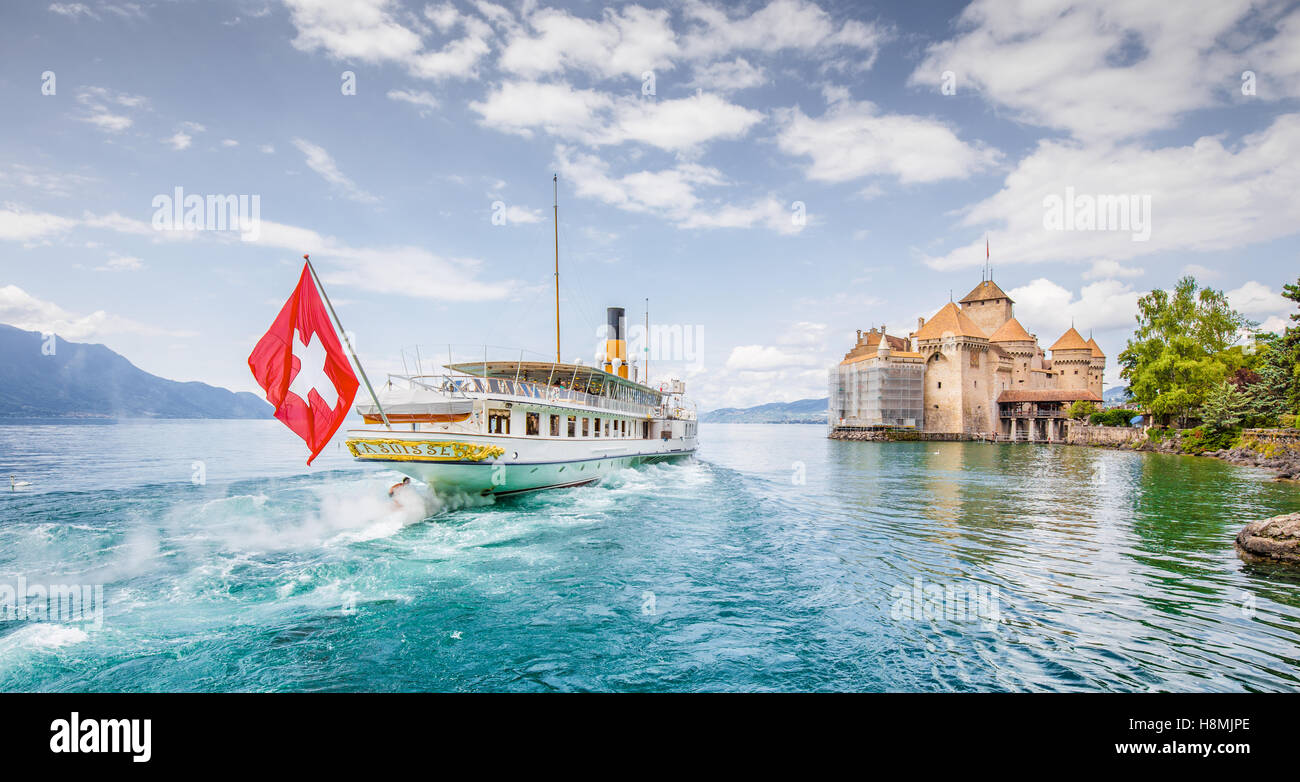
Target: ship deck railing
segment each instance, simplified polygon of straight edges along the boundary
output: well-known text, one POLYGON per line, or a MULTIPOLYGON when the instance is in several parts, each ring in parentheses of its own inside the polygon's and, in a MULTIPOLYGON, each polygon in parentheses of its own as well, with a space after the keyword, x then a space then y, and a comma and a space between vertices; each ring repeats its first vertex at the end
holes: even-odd
MULTIPOLYGON (((624 400, 620 400, 554 385, 548 385, 532 381, 477 377, 465 375, 403 375, 390 373, 387 380, 390 387, 397 381, 406 383, 411 390, 423 390, 440 394, 447 398, 470 399, 485 395, 511 402, 566 405, 568 403, 582 409, 592 409, 621 413, 638 417, 653 417, 660 412, 658 408, 624 400)), ((683 411, 683 415, 670 417, 687 418, 690 411, 683 411)))

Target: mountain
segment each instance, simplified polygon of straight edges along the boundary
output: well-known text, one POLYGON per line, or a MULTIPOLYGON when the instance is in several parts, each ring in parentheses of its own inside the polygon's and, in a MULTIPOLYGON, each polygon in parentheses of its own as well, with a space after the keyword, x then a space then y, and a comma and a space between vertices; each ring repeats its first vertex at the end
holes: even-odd
POLYGON ((825 424, 827 419, 828 398, 809 398, 786 403, 769 403, 747 408, 724 408, 711 411, 700 416, 700 421, 707 423, 810 423, 825 424))
POLYGON ((1129 400, 1129 392, 1127 386, 1118 386, 1105 390, 1102 396, 1103 404, 1119 404, 1129 400))
POLYGON ((0 324, 0 418, 90 417, 99 418, 270 418, 273 411, 270 405, 253 393, 232 391, 198 382, 177 382, 158 377, 135 367, 125 358, 102 345, 70 342, 57 338, 52 356, 44 353, 45 338, 39 333, 0 324))

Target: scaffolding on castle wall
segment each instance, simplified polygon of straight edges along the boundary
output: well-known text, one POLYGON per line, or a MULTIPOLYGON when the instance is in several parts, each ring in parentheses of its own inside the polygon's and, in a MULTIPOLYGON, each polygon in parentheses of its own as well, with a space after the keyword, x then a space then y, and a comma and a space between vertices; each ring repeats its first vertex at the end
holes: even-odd
POLYGON ((924 364, 914 363, 870 362, 855 362, 834 367, 829 371, 829 410, 828 421, 832 428, 875 428, 924 429, 924 364))

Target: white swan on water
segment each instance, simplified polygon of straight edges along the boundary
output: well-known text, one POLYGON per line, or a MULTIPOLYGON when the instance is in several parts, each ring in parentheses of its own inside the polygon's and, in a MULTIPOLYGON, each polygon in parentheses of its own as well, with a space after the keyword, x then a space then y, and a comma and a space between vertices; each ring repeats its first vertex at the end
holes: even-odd
POLYGON ((27 487, 32 484, 28 481, 22 481, 16 480, 15 476, 11 475, 10 477, 11 483, 11 491, 16 491, 18 488, 27 487))

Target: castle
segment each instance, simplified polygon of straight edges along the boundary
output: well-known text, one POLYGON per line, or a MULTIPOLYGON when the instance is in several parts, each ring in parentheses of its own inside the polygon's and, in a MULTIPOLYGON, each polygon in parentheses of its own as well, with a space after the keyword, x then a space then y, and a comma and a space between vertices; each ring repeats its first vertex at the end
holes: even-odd
POLYGON ((1064 439, 1065 412, 1072 402, 1084 400, 1100 404, 1106 358, 1093 338, 1085 340, 1072 325, 1050 348, 1050 356, 1014 316, 1012 299, 989 277, 957 303, 949 302, 928 319, 918 319, 917 329, 905 338, 886 334, 884 326, 858 332, 856 344, 830 372, 830 405, 828 421, 835 432, 911 429, 941 437, 980 437, 1014 441, 1055 441, 1064 439))

